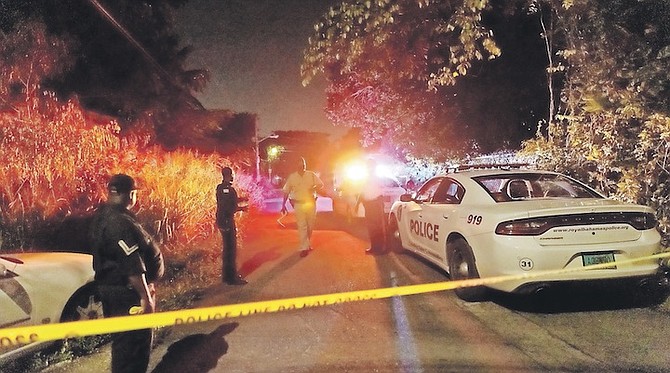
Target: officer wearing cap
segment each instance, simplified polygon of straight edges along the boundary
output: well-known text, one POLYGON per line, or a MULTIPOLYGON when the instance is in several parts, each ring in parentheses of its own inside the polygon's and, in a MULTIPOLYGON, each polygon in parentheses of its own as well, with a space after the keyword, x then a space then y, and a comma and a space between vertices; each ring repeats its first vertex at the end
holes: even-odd
MULTIPOLYGON (((153 313, 156 307, 154 283, 164 274, 164 265, 162 253, 150 236, 138 223, 133 213, 129 211, 136 203, 137 189, 133 178, 124 174, 116 174, 108 181, 108 201, 97 209, 91 223, 89 234, 92 246, 95 280, 102 303, 105 316, 110 317, 141 313, 153 313)), ((151 328, 118 333, 113 336, 112 347, 112 372, 145 372, 148 366, 153 334, 151 328)))
POLYGON ((232 185, 233 179, 233 170, 229 167, 222 167, 222 182, 217 186, 216 191, 217 206, 216 215, 216 223, 221 233, 223 242, 222 263, 222 281, 231 285, 243 285, 248 283, 237 272, 236 260, 237 244, 236 237, 237 233, 234 216, 235 212, 245 210, 245 208, 239 206, 239 202, 247 201, 244 198, 239 198, 235 189, 232 185))

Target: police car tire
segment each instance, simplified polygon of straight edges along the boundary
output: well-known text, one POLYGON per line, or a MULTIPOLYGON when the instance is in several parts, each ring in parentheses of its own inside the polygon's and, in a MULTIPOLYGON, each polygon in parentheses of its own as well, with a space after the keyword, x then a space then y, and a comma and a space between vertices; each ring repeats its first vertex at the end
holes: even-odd
POLYGON ((62 322, 84 320, 100 318, 102 317, 102 304, 99 296, 95 290, 95 286, 93 284, 89 284, 79 289, 70 299, 69 299, 62 312, 60 321, 62 322), (87 311, 85 317, 82 318, 78 310, 79 307, 87 311))
MULTIPOLYGON (((448 265, 450 277, 452 281, 480 278, 476 265, 472 250, 468 243, 461 237, 447 243, 448 265)), ((476 287, 455 288, 456 295, 462 300, 470 302, 478 302, 484 300, 486 296, 486 288, 481 285, 476 287)))
POLYGON ((406 250, 403 245, 398 223, 396 218, 394 214, 391 214, 389 218, 388 231, 388 236, 387 243, 388 241, 388 246, 391 252, 400 253, 404 253, 406 250))

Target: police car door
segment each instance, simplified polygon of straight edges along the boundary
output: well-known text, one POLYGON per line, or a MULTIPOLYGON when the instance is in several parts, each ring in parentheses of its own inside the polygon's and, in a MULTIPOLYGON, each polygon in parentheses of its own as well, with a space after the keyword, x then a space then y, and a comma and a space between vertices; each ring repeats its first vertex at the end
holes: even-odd
POLYGON ((408 226, 407 227, 409 242, 408 248, 425 255, 430 255, 431 251, 429 249, 434 238, 433 232, 428 230, 428 215, 433 215, 426 212, 431 210, 431 206, 433 198, 441 183, 443 177, 437 177, 430 180, 423 185, 416 194, 414 198, 414 202, 409 207, 403 214, 407 216, 407 219, 403 219, 408 226))
POLYGON ((449 226, 456 222, 455 217, 457 216, 456 209, 462 199, 465 189, 452 179, 447 177, 442 179, 440 184, 433 195, 430 203, 424 204, 424 209, 422 213, 424 224, 422 228, 425 239, 426 247, 430 252, 431 258, 441 263, 446 263, 446 236, 454 230, 449 226))

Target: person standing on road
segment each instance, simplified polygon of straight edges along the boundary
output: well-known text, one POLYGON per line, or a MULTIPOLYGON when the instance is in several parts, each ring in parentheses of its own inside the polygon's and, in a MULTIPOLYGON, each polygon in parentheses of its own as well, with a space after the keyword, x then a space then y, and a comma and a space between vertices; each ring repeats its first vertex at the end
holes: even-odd
POLYGON ((230 285, 243 285, 249 283, 237 273, 236 257, 237 247, 237 233, 234 214, 238 211, 243 211, 247 208, 239 206, 239 202, 245 201, 246 199, 239 198, 235 189, 232 185, 233 179, 233 170, 229 167, 222 167, 222 182, 217 186, 216 191, 217 208, 216 211, 216 223, 221 233, 223 249, 222 250, 222 281, 230 285))
POLYGON ((311 238, 316 218, 316 206, 317 192, 321 191, 324 185, 320 179, 314 172, 306 170, 306 162, 304 158, 300 158, 296 164, 296 171, 289 175, 283 188, 284 195, 281 207, 281 212, 285 214, 287 211, 286 203, 288 199, 294 209, 300 242, 300 256, 305 258, 312 249, 311 244, 311 238))
MULTIPOLYGON (((164 262, 162 253, 149 234, 141 227, 133 213, 129 211, 137 202, 137 189, 133 178, 124 174, 118 174, 111 177, 108 183, 108 201, 97 209, 90 226, 89 235, 91 241, 96 284, 103 306, 103 311, 106 317, 123 316, 142 313, 153 313, 156 309, 155 287, 154 283, 164 275, 164 262)), ((118 333, 114 334, 112 344, 112 373, 146 372, 148 366, 153 337, 152 328, 118 333)))
POLYGON ((367 165, 368 179, 363 191, 358 196, 354 211, 357 211, 360 203, 364 205, 366 223, 370 241, 370 247, 365 252, 370 255, 380 255, 386 253, 386 218, 384 210, 383 192, 380 178, 376 173, 376 162, 370 158, 367 165))

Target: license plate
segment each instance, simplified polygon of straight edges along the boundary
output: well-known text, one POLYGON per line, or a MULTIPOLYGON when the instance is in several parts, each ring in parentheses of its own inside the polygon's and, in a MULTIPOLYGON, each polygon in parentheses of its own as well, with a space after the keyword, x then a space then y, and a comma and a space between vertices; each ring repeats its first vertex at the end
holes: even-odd
MULTIPOLYGON (((586 253, 582 255, 583 265, 586 266, 607 263, 614 263, 615 261, 614 252, 605 252, 603 253, 586 253)), ((601 269, 616 269, 616 265, 611 265, 613 266, 608 266, 601 269)))

